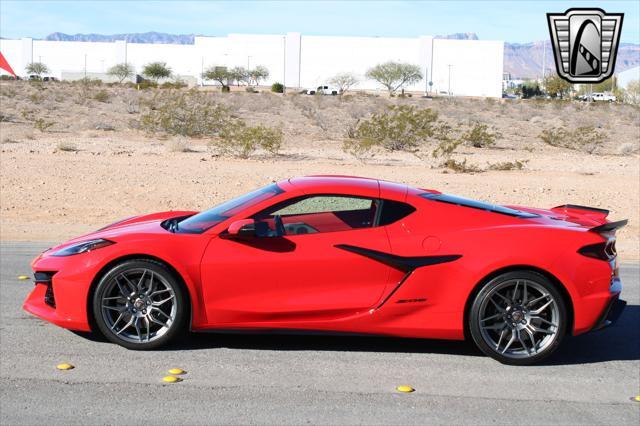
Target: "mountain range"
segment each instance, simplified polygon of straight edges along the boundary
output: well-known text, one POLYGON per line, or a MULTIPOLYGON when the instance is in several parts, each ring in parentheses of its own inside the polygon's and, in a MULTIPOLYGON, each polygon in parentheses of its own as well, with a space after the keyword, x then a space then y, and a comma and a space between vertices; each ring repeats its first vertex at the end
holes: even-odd
MULTIPOLYGON (((546 73, 554 72, 554 65, 553 52, 549 40, 526 43, 511 43, 505 42, 504 49, 504 73, 510 73, 512 78, 533 78, 541 76, 543 65, 546 73)), ((72 35, 56 32, 47 36, 44 40, 59 41, 111 42, 117 40, 125 40, 132 43, 189 44, 194 44, 195 34, 171 34, 156 32, 117 34, 112 35, 92 34, 76 34, 72 35)), ((640 44, 622 43, 619 47, 616 63, 616 71, 619 72, 640 65, 640 44)), ((448 35, 436 36, 436 38, 464 40, 478 40, 478 36, 474 33, 457 33, 448 35)))

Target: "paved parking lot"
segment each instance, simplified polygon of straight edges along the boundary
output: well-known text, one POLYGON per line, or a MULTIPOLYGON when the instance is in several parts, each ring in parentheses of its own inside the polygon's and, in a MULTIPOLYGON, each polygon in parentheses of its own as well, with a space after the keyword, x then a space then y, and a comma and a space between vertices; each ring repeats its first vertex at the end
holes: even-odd
POLYGON ((480 423, 485 424, 640 424, 640 403, 629 400, 640 393, 640 281, 638 264, 622 265, 623 297, 630 303, 616 327, 566 340, 558 354, 545 365, 533 367, 506 367, 482 355, 466 343, 366 337, 344 337, 204 334, 191 336, 184 344, 163 351, 131 352, 118 346, 69 332, 34 318, 21 310, 21 304, 33 285, 16 277, 30 274, 29 262, 45 245, 25 243, 2 243, 0 273, 0 424, 236 424, 240 423, 295 424, 321 423, 380 424, 480 423), (161 379, 172 366, 188 370, 182 383, 163 384, 161 379), (417 389, 413 394, 399 394, 394 387, 407 384, 417 389), (58 371, 55 366, 63 361, 76 365, 74 370, 58 371))

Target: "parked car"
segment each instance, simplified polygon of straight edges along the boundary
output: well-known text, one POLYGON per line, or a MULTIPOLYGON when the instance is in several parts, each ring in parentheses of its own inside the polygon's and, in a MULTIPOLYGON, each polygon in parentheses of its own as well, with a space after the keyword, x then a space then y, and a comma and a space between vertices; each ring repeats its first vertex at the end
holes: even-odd
POLYGON ((310 176, 279 181, 203 212, 173 211, 130 217, 47 250, 32 261, 36 285, 23 306, 28 312, 67 329, 99 332, 111 341, 133 350, 158 348, 191 330, 288 330, 378 334, 392 336, 459 340, 471 338, 484 353, 504 363, 521 365, 539 362, 555 351, 565 335, 577 335, 613 324, 626 304, 619 298, 622 288, 616 259, 615 232, 627 221, 607 221, 608 210, 568 204, 548 209, 495 205, 443 193, 375 179, 340 176, 310 176))
POLYGON ((590 94, 584 95, 584 101, 601 102, 616 102, 617 98, 613 95, 608 93, 599 92, 595 92, 590 94))
POLYGON ((314 89, 308 89, 304 92, 309 95, 336 95, 340 94, 340 89, 336 87, 327 85, 321 85, 314 89))

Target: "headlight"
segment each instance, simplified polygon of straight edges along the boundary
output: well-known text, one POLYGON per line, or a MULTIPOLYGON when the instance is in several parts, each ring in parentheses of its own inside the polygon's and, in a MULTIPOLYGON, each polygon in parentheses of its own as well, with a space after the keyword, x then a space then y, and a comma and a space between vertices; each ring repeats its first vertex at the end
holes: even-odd
POLYGON ((114 242, 109 240, 101 239, 95 239, 93 240, 85 241, 68 246, 53 253, 52 256, 60 256, 58 257, 69 256, 79 254, 91 251, 114 244, 114 242))

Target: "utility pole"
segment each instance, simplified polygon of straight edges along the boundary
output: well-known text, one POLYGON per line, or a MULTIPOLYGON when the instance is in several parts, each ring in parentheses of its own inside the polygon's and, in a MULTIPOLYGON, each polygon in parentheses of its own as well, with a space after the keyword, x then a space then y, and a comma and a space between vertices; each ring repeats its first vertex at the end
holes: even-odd
POLYGON ((425 82, 424 97, 427 97, 428 95, 428 80, 429 82, 428 73, 428 68, 425 64, 425 82))
POLYGON ((451 67, 453 66, 452 64, 448 64, 448 96, 451 96, 451 67))
POLYGON ((286 36, 287 35, 283 36, 283 85, 283 96, 286 92, 286 36))
POLYGON ((247 70, 250 70, 250 58, 253 56, 247 56, 247 70))
POLYGON ((204 56, 202 56, 201 59, 201 86, 204 87, 204 56))
POLYGON ((87 76, 87 54, 84 54, 84 77, 86 80, 87 76))
POLYGON ((546 41, 543 41, 543 47, 542 66, 542 79, 543 81, 545 77, 546 59, 546 41))

